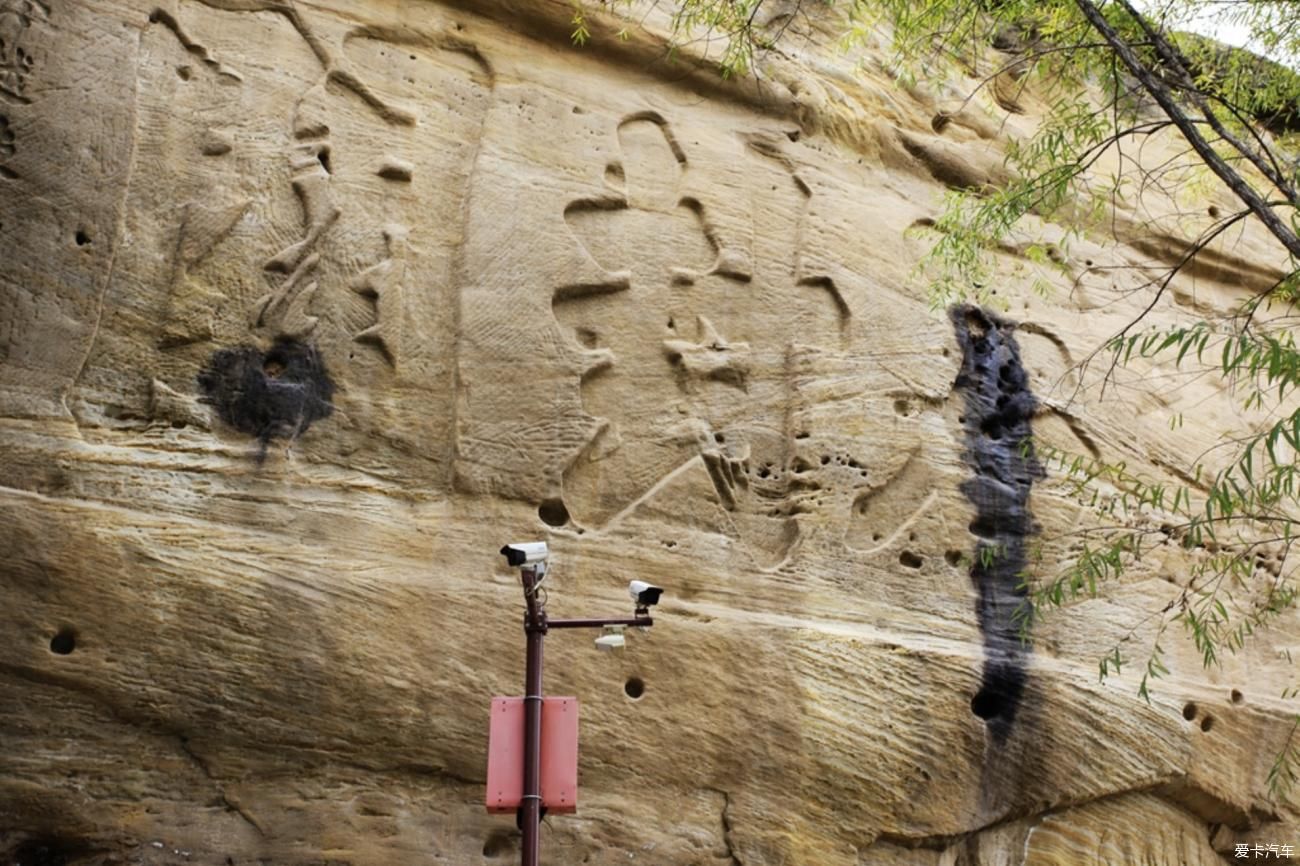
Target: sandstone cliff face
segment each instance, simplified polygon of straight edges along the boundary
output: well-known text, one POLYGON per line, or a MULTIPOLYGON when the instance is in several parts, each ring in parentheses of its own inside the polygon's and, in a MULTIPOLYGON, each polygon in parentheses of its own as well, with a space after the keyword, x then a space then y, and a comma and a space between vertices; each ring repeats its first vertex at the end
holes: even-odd
MULTIPOLYGON (((568 4, 201 0, 0 0, 0 706, 0 851, 13 863, 391 864, 508 862, 517 855, 513 822, 483 813, 488 700, 522 685, 521 593, 495 551, 505 541, 546 537, 554 551, 550 609, 557 616, 623 611, 630 577, 667 586, 658 624, 620 655, 598 654, 579 632, 548 639, 547 691, 583 700, 580 813, 546 822, 543 862, 701 864, 1211 864, 1238 842, 1300 844, 1293 805, 1269 803, 1264 776, 1290 732, 1293 618, 1208 674, 1183 642, 1167 636, 1172 672, 1145 705, 1128 675, 1098 683, 1095 661, 1129 631, 1138 655, 1188 556, 1158 547, 1108 597, 1039 623, 1025 647, 1009 625, 1019 567, 1039 556, 1044 570, 1078 550, 1075 530, 1096 521, 1053 472, 1013 447, 1023 434, 1167 475, 1245 422, 1231 396, 1157 366, 1118 371, 1124 400, 1102 402, 1077 364, 1149 300, 1132 293, 1172 252, 1174 202, 1118 214, 1127 246, 1076 241, 1049 297, 1029 292, 1034 266, 1013 246, 1001 256, 1000 311, 935 313, 908 283, 945 189, 999 181, 1003 141, 1033 124, 1032 98, 1006 86, 997 95, 1025 114, 953 109, 958 94, 902 91, 874 61, 834 51, 835 22, 797 17, 761 81, 723 83, 690 56, 664 64, 659 12, 623 43, 606 32, 586 51, 567 44, 568 4), (1196 424, 1169 431, 1169 415, 1195 407, 1196 424), (1014 555, 983 566, 978 551, 995 543, 1014 555)), ((1271 279, 1270 246, 1248 232, 1178 283, 1155 316, 1214 308, 1271 279)))

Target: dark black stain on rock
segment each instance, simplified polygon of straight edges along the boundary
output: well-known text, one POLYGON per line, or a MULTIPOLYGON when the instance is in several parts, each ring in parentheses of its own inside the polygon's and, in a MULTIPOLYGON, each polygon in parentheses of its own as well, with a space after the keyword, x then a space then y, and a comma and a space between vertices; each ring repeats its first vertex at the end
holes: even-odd
POLYGON ((2 862, 16 866, 67 866, 72 861, 88 852, 88 847, 80 841, 47 836, 26 839, 4 857, 2 862))
POLYGON ((203 395, 202 401, 212 406, 222 420, 234 428, 257 438, 264 446, 275 439, 294 439, 308 429, 312 423, 330 415, 333 410, 331 402, 335 387, 317 350, 312 346, 290 339, 280 339, 267 351, 246 345, 216 351, 197 378, 203 395))
POLYGON ((985 720, 994 739, 1002 743, 1009 734, 1025 690, 1027 645, 1022 641, 1016 613, 1025 602, 1023 574, 1027 561, 1027 539, 1038 530, 1029 510, 1029 494, 1034 481, 1045 475, 1031 445, 1031 420, 1037 406, 1021 362, 1012 324, 974 306, 956 306, 949 311, 963 354, 962 367, 954 386, 964 394, 966 457, 975 474, 959 488, 976 509, 970 531, 978 538, 970 574, 978 593, 978 623, 984 638, 985 663, 981 686, 971 702, 972 712, 985 720))

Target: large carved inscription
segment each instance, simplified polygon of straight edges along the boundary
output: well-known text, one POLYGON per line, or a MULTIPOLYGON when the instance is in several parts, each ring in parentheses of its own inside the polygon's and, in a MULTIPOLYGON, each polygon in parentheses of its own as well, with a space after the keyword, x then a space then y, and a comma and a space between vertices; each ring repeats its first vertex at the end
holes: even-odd
POLYGON ((614 522, 695 465, 703 466, 732 529, 779 560, 790 542, 799 484, 792 469, 795 452, 789 414, 803 346, 841 347, 850 312, 831 281, 803 278, 796 267, 810 192, 778 145, 760 136, 743 142, 749 188, 737 192, 746 198, 753 230, 734 233, 712 223, 709 207, 683 191, 690 158, 663 116, 646 113, 629 116, 617 127, 621 158, 607 167, 606 176, 619 193, 571 202, 564 215, 575 237, 609 276, 602 284, 562 285, 555 292, 554 312, 592 359, 582 383, 583 406, 606 421, 588 448, 569 466, 564 478, 564 502, 580 525, 604 526, 614 522))
POLYGON ((924 314, 923 305, 855 268, 834 250, 846 236, 867 238, 878 226, 843 222, 840 197, 849 193, 840 181, 800 162, 807 154, 785 132, 746 130, 720 140, 679 125, 658 111, 640 111, 613 122, 601 193, 569 198, 563 212, 572 243, 581 253, 554 287, 552 310, 576 359, 582 408, 594 421, 591 432, 542 507, 552 518, 560 514, 587 532, 614 529, 625 521, 652 517, 734 536, 758 563, 770 566, 786 561, 812 532, 833 547, 894 556, 911 569, 923 565, 913 548, 941 483, 921 449, 945 424, 942 413, 952 377, 947 347, 920 344, 891 323, 898 317, 924 314), (888 292, 893 309, 866 305, 877 292, 888 292), (867 437, 867 428, 887 424, 889 435, 867 437))
MULTIPOLYGON (((346 393, 367 404, 341 416, 352 427, 383 430, 384 442, 437 460, 448 450, 451 437, 451 395, 455 361, 455 282, 468 182, 492 88, 492 72, 473 47, 434 19, 422 30, 362 26, 317 18, 290 2, 203 0, 154 10, 144 43, 137 147, 168 174, 169 201, 147 186, 133 191, 129 221, 135 235, 159 248, 127 256, 127 271, 151 285, 166 286, 156 344, 165 357, 179 352, 201 366, 219 348, 251 344, 265 351, 283 339, 317 343, 346 393), (273 45, 287 75, 266 76, 257 45, 273 45), (194 108, 175 112, 177 102, 194 108)), ((194 383, 181 376, 164 383, 181 393, 193 392, 194 383)))

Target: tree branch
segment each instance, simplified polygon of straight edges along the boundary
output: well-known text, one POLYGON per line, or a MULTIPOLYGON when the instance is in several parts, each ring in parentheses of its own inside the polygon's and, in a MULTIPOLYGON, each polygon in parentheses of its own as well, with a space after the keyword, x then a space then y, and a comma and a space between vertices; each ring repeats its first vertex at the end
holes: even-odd
MULTIPOLYGON (((1091 0, 1074 0, 1077 6, 1088 21, 1111 46, 1119 58, 1153 98, 1204 162, 1269 230, 1295 258, 1300 259, 1300 238, 1273 211, 1254 188, 1211 147, 1173 97, 1169 90, 1137 56, 1129 45, 1114 29, 1091 0)), ((1123 0, 1117 0, 1130 9, 1123 0)))
POLYGON ((1191 75, 1179 52, 1126 0, 1115 0, 1119 5, 1134 18, 1147 36, 1161 60, 1183 79, 1189 97, 1194 105, 1201 110, 1211 126, 1220 136, 1251 161, 1272 184, 1293 204, 1297 203, 1296 192, 1273 166, 1262 158, 1255 150, 1232 134, 1222 123, 1210 108, 1201 91, 1193 84, 1191 75))

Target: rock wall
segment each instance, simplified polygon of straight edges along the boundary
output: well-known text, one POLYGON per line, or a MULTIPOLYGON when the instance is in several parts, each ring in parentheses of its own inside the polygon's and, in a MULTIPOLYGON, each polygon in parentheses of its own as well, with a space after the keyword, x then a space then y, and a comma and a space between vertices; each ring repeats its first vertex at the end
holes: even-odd
MULTIPOLYGON (((1190 558, 1173 544, 1152 550, 1107 597, 1035 624, 1028 645, 1013 635, 1020 560, 1047 571, 1079 550, 1078 529, 1096 521, 1051 468, 1011 446, 1031 430, 1040 441, 1173 477, 1190 457, 1250 421, 1209 378, 1183 384, 1170 367, 1117 370, 1123 400, 1101 400, 1086 358, 1150 299, 1138 289, 1194 225, 1158 194, 1115 217, 1124 244, 1078 240, 1043 274, 1022 244, 1000 252, 996 311, 933 312, 908 275, 928 245, 943 191, 1002 181, 1002 146, 1034 124, 1034 93, 993 87, 1004 108, 957 106, 970 81, 936 92, 900 88, 880 65, 880 47, 840 54, 829 12, 764 10, 787 34, 756 80, 720 81, 694 46, 665 62, 662 9, 620 41, 602 17, 588 49, 569 45, 569 3, 241 0, 0 0, 0 694, 0 850, 15 864, 459 864, 509 862, 518 855, 513 824, 482 809, 488 700, 522 687, 521 592, 495 551, 507 540, 548 539, 552 616, 624 613, 630 577, 667 586, 656 626, 616 655, 595 653, 585 633, 554 633, 547 642, 547 691, 582 698, 581 811, 546 820, 542 861, 600 864, 1215 864, 1241 843, 1300 844, 1294 803, 1271 803, 1264 778, 1291 731, 1292 618, 1210 672, 1180 639, 1165 637, 1172 672, 1144 704, 1128 674, 1098 683, 1096 660, 1127 634, 1137 656, 1190 558), (1012 546, 1020 559, 985 562, 989 545, 1012 546), (1170 431, 1169 415, 1193 408, 1197 424, 1170 431), (1044 298, 1028 290, 1037 275, 1057 282, 1044 298)), ((1224 306, 1277 273, 1268 241, 1246 232, 1175 283, 1152 321, 1224 306)))

